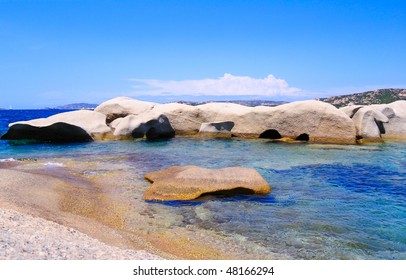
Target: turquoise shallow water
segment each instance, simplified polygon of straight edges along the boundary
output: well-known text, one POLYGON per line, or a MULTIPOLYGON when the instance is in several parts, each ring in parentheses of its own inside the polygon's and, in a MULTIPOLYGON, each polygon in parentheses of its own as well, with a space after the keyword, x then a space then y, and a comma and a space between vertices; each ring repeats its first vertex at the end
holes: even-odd
MULTIPOLYGON (((197 165, 210 168, 237 166, 256 168, 272 186, 271 194, 260 196, 244 196, 209 199, 191 202, 145 203, 149 211, 177 217, 164 225, 187 227, 188 225, 253 242, 273 252, 300 259, 406 259, 406 142, 390 142, 378 144, 358 145, 282 144, 272 143, 265 140, 206 140, 187 137, 178 137, 171 140, 153 142, 141 140, 58 145, 43 143, 29 143, 0 141, 0 160, 11 158, 91 158, 117 165, 125 172, 138 175, 134 177, 141 186, 148 186, 141 176, 147 172, 175 165, 197 165)), ((156 215, 156 219, 164 219, 162 215, 156 215)), ((130 188, 127 192, 140 192, 130 188)), ((5 130, 4 124, 0 129, 5 130)))

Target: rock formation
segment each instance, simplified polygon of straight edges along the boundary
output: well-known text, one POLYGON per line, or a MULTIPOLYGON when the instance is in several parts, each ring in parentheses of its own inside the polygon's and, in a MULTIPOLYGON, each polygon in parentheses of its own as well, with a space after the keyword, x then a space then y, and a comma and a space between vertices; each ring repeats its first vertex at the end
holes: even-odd
MULTIPOLYGON (((175 134, 188 134, 206 136, 216 136, 252 138, 261 138, 295 140, 315 142, 350 143, 355 143, 356 135, 356 128, 352 118, 361 107, 348 108, 340 110, 329 104, 319 101, 306 101, 294 102, 274 107, 268 107, 264 106, 252 107, 229 103, 211 103, 195 106, 177 103, 161 104, 139 101, 130 98, 118 97, 103 103, 93 111, 79 111, 60 114, 48 118, 17 123, 43 128, 59 122, 82 128, 93 139, 109 138, 114 139, 123 139, 145 137, 150 139, 171 137, 175 134)), ((373 109, 385 115, 390 114, 389 121, 385 130, 397 135, 403 133, 404 105, 400 102, 386 107, 373 109)), ((32 128, 28 128, 27 133, 24 133, 24 127, 13 127, 16 123, 10 125, 10 130, 19 129, 19 137, 31 138, 32 128)), ((365 119, 357 129, 362 132, 363 123, 368 122, 365 119)), ((44 134, 43 130, 33 134, 44 134)), ((68 135, 61 137, 69 139, 68 135)), ((79 139, 80 133, 76 132, 79 139)), ((65 132, 69 132, 68 126, 65 132)), ((371 135, 376 135, 376 131, 371 135)))
POLYGON ((119 121, 115 126, 114 136, 124 138, 128 137, 137 138, 141 138, 145 137, 149 139, 170 138, 175 136, 175 131, 172 127, 167 117, 163 115, 158 115, 150 113, 144 113, 137 116, 133 115, 126 116, 119 121))
POLYGON ((103 138, 104 135, 110 133, 111 129, 106 124, 106 116, 100 113, 86 110, 80 110, 57 114, 49 117, 27 121, 18 122, 9 124, 9 130, 6 134, 2 136, 2 139, 11 140, 31 139, 44 141, 67 142, 73 142, 90 141, 93 139, 98 139, 103 138))
POLYGON ((386 133, 382 124, 388 122, 388 118, 380 112, 368 106, 364 107, 358 109, 352 118, 354 122, 356 129, 358 138, 367 139, 370 141, 381 141, 381 133, 386 133))
POLYGON ((194 134, 198 133, 202 123, 209 123, 222 122, 226 120, 234 123, 231 133, 235 136, 249 138, 257 138, 270 130, 274 130, 282 137, 287 137, 295 139, 306 134, 309 141, 320 142, 330 142, 355 143, 355 127, 353 122, 345 113, 326 103, 318 101, 303 101, 301 102, 295 102, 274 107, 267 107, 263 106, 253 107, 248 107, 236 104, 226 103, 208 103, 203 105, 195 106, 174 103, 170 104, 157 105, 151 110, 167 116, 176 133, 190 134, 194 134))
POLYGON ((270 186, 255 169, 236 167, 232 167, 220 169, 208 169, 195 166, 174 166, 169 168, 145 174, 145 178, 153 184, 144 192, 144 200, 166 201, 173 200, 188 200, 195 199, 205 194, 268 194, 270 191, 270 186))
POLYGON ((137 115, 141 113, 146 112, 150 110, 154 107, 155 103, 141 101, 126 97, 117 97, 103 103, 96 107, 94 111, 102 113, 102 114, 106 115, 107 124, 111 122, 115 119, 120 117, 124 117, 130 115, 137 115))
POLYGON ((199 135, 205 137, 216 137, 227 138, 232 136, 231 131, 234 126, 234 122, 230 121, 225 121, 223 122, 202 123, 200 128, 199 131, 199 135))
POLYGON ((369 106, 379 111, 388 118, 388 122, 382 124, 386 132, 381 136, 385 139, 406 139, 406 100, 399 100, 389 104, 373 105, 369 106))
POLYGON ((385 139, 406 139, 406 101, 401 100, 388 104, 371 105, 367 106, 357 105, 347 106, 339 109, 352 118, 356 127, 357 137, 366 141, 382 141, 385 139))

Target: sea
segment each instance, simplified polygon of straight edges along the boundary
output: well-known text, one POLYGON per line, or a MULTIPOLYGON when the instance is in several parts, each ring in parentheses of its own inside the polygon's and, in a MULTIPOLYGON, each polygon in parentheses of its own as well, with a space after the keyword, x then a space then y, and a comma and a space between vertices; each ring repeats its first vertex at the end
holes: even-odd
MULTIPOLYGON (((98 141, 87 143, 59 144, 24 141, 0 141, 0 162, 31 159, 35 164, 41 164, 45 167, 58 169, 68 167, 89 178, 100 178, 120 174, 117 184, 103 191, 113 193, 117 200, 136 201, 131 212, 141 211, 149 220, 145 230, 171 230, 175 228, 189 228, 195 231, 233 240, 238 244, 253 244, 264 251, 294 259, 406 259, 406 142, 390 141, 379 143, 346 145, 301 143, 277 143, 263 139, 207 139, 185 136, 162 141, 135 140, 129 141, 98 141), (217 197, 185 202, 144 202, 141 195, 149 183, 144 180, 143 175, 148 172, 169 167, 174 165, 196 165, 208 168, 220 168, 234 166, 254 168, 271 184, 271 193, 267 195, 217 197)), ((0 134, 4 134, 10 122, 45 117, 62 112, 61 110, 0 110, 0 134)), ((137 222, 128 217, 127 227, 138 227, 137 222)))

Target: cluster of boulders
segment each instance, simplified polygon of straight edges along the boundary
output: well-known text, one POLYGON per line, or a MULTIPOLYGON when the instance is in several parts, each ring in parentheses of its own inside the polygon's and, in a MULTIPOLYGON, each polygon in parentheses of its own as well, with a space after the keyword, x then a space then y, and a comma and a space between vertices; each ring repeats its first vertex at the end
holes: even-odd
POLYGON ((356 139, 373 140, 379 140, 383 137, 406 137, 406 101, 398 101, 390 104, 365 106, 351 106, 339 109, 327 103, 319 101, 306 101, 294 102, 274 107, 259 106, 251 107, 230 103, 207 103, 203 105, 194 106, 178 103, 160 104, 135 100, 127 97, 117 97, 101 104, 94 111, 80 110, 55 115, 48 118, 14 123, 9 125, 9 130, 1 139, 29 139, 55 141, 85 141, 105 139, 120 139, 145 138, 150 139, 169 138, 179 134, 185 134, 198 135, 204 137, 233 137, 278 139, 288 141, 298 140, 302 141, 344 143, 355 143, 356 139))
POLYGON ((406 139, 406 100, 400 100, 388 104, 370 105, 366 106, 360 105, 353 105, 339 108, 344 112, 353 120, 356 130, 357 139, 363 139, 367 141, 381 141, 384 139, 406 139))

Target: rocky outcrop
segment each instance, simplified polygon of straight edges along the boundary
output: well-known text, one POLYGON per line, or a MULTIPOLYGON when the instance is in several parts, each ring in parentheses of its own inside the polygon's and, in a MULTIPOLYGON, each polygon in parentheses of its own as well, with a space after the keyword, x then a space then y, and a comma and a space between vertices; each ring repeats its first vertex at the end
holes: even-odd
MULTIPOLYGON (((272 139, 283 138, 289 140, 298 140, 316 142, 351 143, 355 143, 356 133, 355 126, 349 115, 329 104, 318 101, 307 101, 295 102, 274 107, 259 106, 251 107, 230 103, 209 103, 197 106, 193 106, 179 103, 161 104, 139 101, 128 98, 119 97, 105 102, 96 108, 94 114, 104 133, 108 131, 114 131, 114 139, 121 139, 131 137, 145 137, 150 138, 171 137, 175 134, 189 134, 207 136, 224 136, 228 137, 233 136, 247 138, 268 138, 272 139)), ((73 123, 62 120, 60 122, 71 124, 84 129, 94 140, 96 133, 87 127, 87 123, 94 123, 88 116, 83 116, 77 125, 77 120, 73 123)), ((34 123, 28 124, 36 127, 34 123)), ((41 123, 41 127, 46 126, 41 123)))
POLYGON ((163 115, 158 115, 151 113, 146 113, 138 115, 130 115, 123 118, 117 123, 114 124, 115 126, 114 136, 121 138, 141 138, 145 137, 148 139, 153 139, 170 138, 175 136, 175 132, 170 123, 167 117, 163 115))
POLYGON ((43 127, 39 127, 33 126, 26 124, 16 124, 10 127, 9 131, 0 138, 3 140, 31 140, 53 142, 85 142, 92 141, 92 138, 86 131, 79 127, 64 123, 59 122, 48 126, 43 127))
POLYGON ((406 139, 406 101, 401 100, 388 104, 371 105, 367 106, 357 105, 347 106, 340 109, 352 118, 356 127, 357 133, 357 137, 366 141, 381 141, 384 139, 406 139))
POLYGON ((158 112, 167 116, 176 133, 181 133, 194 134, 199 132, 202 123, 209 123, 222 122, 225 120, 235 123, 230 133, 238 137, 255 138, 268 134, 266 132, 272 130, 276 131, 281 137, 287 137, 293 139, 307 135, 306 139, 317 142, 332 142, 355 143, 355 126, 351 119, 343 112, 331 105, 320 101, 300 101, 273 107, 267 107, 263 106, 255 107, 248 107, 237 104, 227 103, 208 103, 203 105, 195 106, 180 104, 170 104, 156 105, 151 111, 158 112))
POLYGON ((8 132, 1 139, 14 140, 28 139, 44 141, 67 142, 75 142, 90 141, 94 139, 101 139, 107 134, 111 132, 111 130, 106 124, 106 116, 100 113, 86 110, 81 110, 77 111, 67 112, 51 116, 47 118, 35 119, 34 120, 10 123, 8 132))
POLYGON ((184 104, 176 103, 170 103, 168 104, 157 104, 151 111, 157 114, 163 114, 167 116, 172 126, 177 134, 194 134, 198 133, 201 123, 206 122, 201 110, 197 106, 193 106, 184 104))
POLYGON ((270 191, 270 186, 255 169, 236 167, 232 167, 220 169, 208 169, 195 166, 174 166, 166 169, 145 174, 145 178, 153 184, 144 192, 144 200, 166 201, 173 200, 188 200, 195 199, 205 194, 210 194, 214 195, 219 194, 268 194, 270 191))
POLYGON ((359 108, 352 118, 354 122, 356 129, 358 138, 367 140, 372 141, 382 141, 381 134, 385 133, 384 125, 382 124, 388 122, 388 118, 380 112, 371 108, 368 106, 366 107, 359 108))
POLYGON ((340 110, 347 114, 350 118, 352 118, 358 110, 362 108, 364 106, 360 105, 350 105, 348 106, 347 106, 340 108, 340 110))
POLYGON ((385 132, 382 136, 385 139, 406 139, 406 100, 400 100, 389 104, 373 105, 369 106, 374 109, 379 111, 388 118, 388 122, 382 124, 383 125, 385 132))
POLYGON ((105 102, 96 107, 94 111, 99 112, 106 115, 106 119, 107 123, 111 123, 114 120, 121 117, 125 117, 129 115, 137 115, 149 111, 154 107, 155 103, 141 101, 126 97, 119 97, 112 99, 105 102))
MULTIPOLYGON (((354 143, 355 139, 355 128, 353 123, 347 115, 330 104, 318 101, 301 101, 282 105, 268 109, 267 107, 258 107, 250 114, 248 114, 248 118, 251 122, 251 126, 257 128, 251 131, 262 135, 271 129, 279 133, 281 137, 300 140, 308 140, 314 142, 331 142, 354 143)), ((238 133, 237 124, 233 133, 238 133)))
POLYGON ((234 126, 234 122, 230 121, 225 121, 223 122, 202 123, 200 128, 199 131, 199 135, 205 137, 213 137, 228 138, 232 136, 231 131, 234 126))

